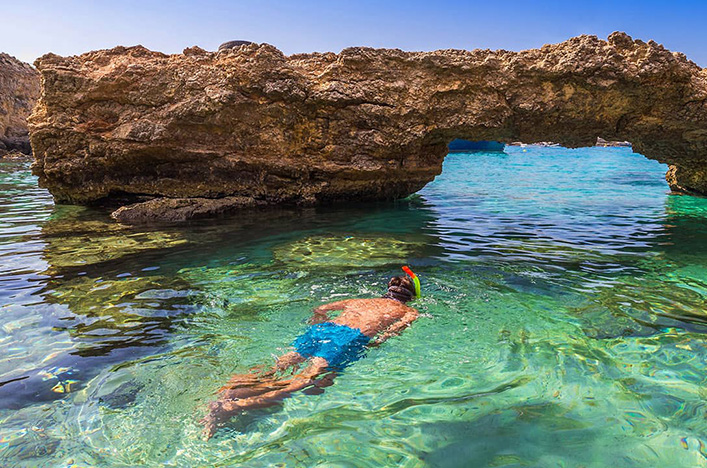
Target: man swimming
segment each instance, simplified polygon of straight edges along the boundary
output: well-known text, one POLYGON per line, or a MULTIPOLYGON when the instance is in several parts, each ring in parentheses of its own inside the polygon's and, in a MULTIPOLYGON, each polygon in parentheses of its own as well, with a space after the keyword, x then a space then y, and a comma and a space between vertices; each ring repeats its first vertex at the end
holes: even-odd
POLYGON ((317 307, 311 320, 312 326, 292 343, 296 350, 279 357, 274 367, 266 371, 235 375, 229 380, 228 384, 220 389, 218 400, 209 404, 209 412, 201 422, 205 425, 204 433, 207 439, 213 435, 219 425, 243 410, 272 406, 296 391, 308 389, 321 393, 321 388, 332 385, 336 372, 362 356, 367 347, 377 346, 403 330, 418 318, 419 311, 405 304, 417 294, 413 283, 408 277, 399 276, 391 278, 388 284, 388 291, 382 298, 345 300, 327 304, 317 307), (335 318, 330 320, 328 313, 337 310, 343 311, 335 318), (288 376, 277 376, 289 372, 288 376))

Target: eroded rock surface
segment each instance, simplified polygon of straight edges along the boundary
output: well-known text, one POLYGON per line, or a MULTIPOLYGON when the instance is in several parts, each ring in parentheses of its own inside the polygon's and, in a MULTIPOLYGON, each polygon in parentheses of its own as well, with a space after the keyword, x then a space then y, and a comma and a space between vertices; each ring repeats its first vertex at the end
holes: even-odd
POLYGON ((449 142, 455 138, 509 142, 554 141, 570 147, 593 146, 598 136, 611 141, 630 141, 636 151, 673 166, 669 180, 673 188, 707 194, 707 71, 656 43, 634 40, 622 33, 614 33, 605 41, 592 36, 580 36, 556 45, 521 52, 444 50, 432 52, 408 52, 387 49, 349 48, 338 54, 322 53, 287 56, 268 44, 250 44, 214 53, 193 47, 178 55, 167 55, 137 47, 97 51, 74 57, 44 56, 35 62, 43 77, 43 95, 30 120, 31 138, 36 160, 34 171, 59 202, 90 203, 108 197, 222 198, 235 196, 269 204, 385 199, 405 196, 420 189, 440 173, 449 142))
POLYGON ((5 154, 16 153, 30 154, 31 150, 29 142, 27 119, 40 94, 40 74, 28 64, 20 61, 6 53, 0 53, 0 156, 5 154))
POLYGON ((209 218, 229 214, 242 209, 255 207, 264 204, 250 197, 229 196, 215 199, 194 197, 190 198, 168 198, 164 197, 124 206, 113 212, 111 216, 118 221, 128 224, 147 222, 180 222, 192 219, 209 218))

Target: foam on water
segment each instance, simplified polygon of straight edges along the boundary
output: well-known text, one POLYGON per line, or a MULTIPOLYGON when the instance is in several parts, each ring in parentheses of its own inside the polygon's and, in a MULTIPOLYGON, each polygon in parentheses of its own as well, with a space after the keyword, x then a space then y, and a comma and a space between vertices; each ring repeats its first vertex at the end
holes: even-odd
POLYGON ((508 148, 506 153, 449 154, 442 175, 418 194, 398 203, 248 214, 232 219, 174 227, 132 228, 115 224, 102 212, 76 207, 56 207, 23 165, 0 163, 0 365, 0 457, 3 466, 133 467, 138 466, 395 466, 418 467, 499 466, 707 466, 705 392, 707 264, 707 199, 670 195, 663 178, 666 167, 623 148, 508 148), (424 297, 415 304, 424 314, 412 327, 349 367, 320 395, 296 394, 277 407, 242 414, 206 443, 197 423, 215 392, 233 373, 271 362, 304 330, 312 309, 324 301, 381 295, 386 280, 408 262, 422 278, 424 297))

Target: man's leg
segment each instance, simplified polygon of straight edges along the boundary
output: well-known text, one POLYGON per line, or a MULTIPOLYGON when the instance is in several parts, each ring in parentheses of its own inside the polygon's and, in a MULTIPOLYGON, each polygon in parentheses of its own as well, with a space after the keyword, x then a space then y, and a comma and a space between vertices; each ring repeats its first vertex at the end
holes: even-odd
POLYGON ((212 402, 209 406, 209 414, 201 421, 205 426, 204 433, 207 439, 211 437, 219 425, 231 418, 235 414, 248 409, 265 408, 276 404, 294 392, 305 388, 314 384, 317 377, 325 373, 329 365, 327 361, 320 357, 313 357, 309 365, 302 372, 287 380, 270 380, 262 383, 255 388, 225 390, 218 401, 212 402))
POLYGON ((229 400, 224 402, 224 408, 228 411, 237 411, 256 408, 262 408, 267 407, 282 400, 294 392, 302 389, 314 384, 317 377, 325 373, 329 366, 328 362, 324 359, 320 357, 313 357, 308 367, 291 379, 285 380, 275 381, 275 387, 279 387, 259 395, 235 400, 229 400))
POLYGON ((293 351, 280 356, 276 362, 275 368, 280 371, 293 367, 307 360, 306 358, 297 352, 293 351))
POLYGON ((275 366, 265 372, 260 365, 250 369, 255 372, 244 374, 239 374, 233 375, 225 385, 219 389, 219 392, 245 387, 252 387, 268 381, 274 381, 274 377, 277 372, 281 372, 294 367, 307 360, 297 352, 289 352, 277 358, 275 366))

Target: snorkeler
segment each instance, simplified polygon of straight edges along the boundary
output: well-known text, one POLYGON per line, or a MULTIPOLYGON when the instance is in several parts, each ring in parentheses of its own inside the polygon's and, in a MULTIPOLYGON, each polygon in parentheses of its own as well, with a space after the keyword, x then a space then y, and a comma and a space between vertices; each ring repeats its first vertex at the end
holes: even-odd
POLYGON ((241 411, 272 406, 296 391, 303 390, 320 394, 323 388, 332 385, 336 372, 362 356, 367 347, 377 346, 402 331, 418 318, 419 311, 405 304, 419 294, 419 280, 407 267, 403 268, 413 279, 402 276, 392 277, 388 284, 388 292, 380 298, 370 299, 353 299, 334 302, 317 307, 310 322, 312 326, 292 343, 295 350, 278 358, 274 367, 266 371, 235 375, 220 390, 218 400, 209 404, 209 413, 200 422, 205 425, 204 434, 208 440, 220 425, 241 411), (336 318, 330 320, 328 312, 342 310, 336 318))

